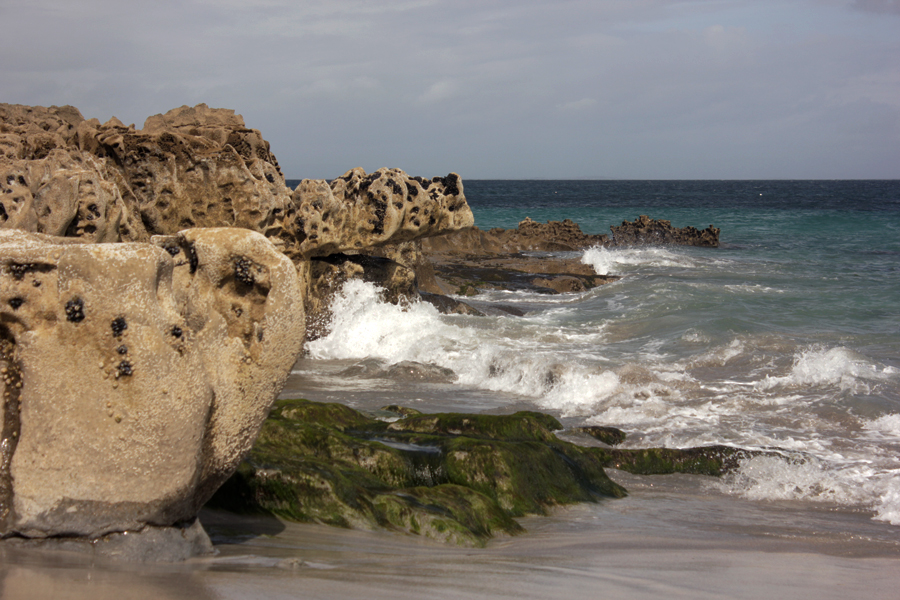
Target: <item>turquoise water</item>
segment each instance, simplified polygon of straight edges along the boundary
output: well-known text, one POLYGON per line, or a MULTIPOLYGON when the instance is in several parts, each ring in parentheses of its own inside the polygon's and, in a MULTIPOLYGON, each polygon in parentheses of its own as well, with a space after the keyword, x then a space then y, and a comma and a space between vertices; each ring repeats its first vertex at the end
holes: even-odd
POLYGON ((720 249, 676 247, 597 248, 573 254, 599 272, 623 276, 618 281, 582 294, 545 295, 492 291, 467 300, 479 307, 514 303, 526 312, 525 317, 440 315, 427 304, 403 309, 381 302, 376 289, 361 283, 350 284, 338 300, 331 334, 308 345, 312 360, 375 360, 391 364, 408 359, 452 369, 458 377, 452 386, 411 387, 397 381, 397 393, 455 402, 460 409, 529 406, 557 414, 567 424, 615 425, 628 432, 628 445, 682 447, 716 443, 782 450, 783 458, 746 460, 739 472, 719 484, 726 493, 752 499, 820 503, 869 511, 875 519, 900 526, 900 182, 766 182, 466 181, 465 193, 480 228, 513 227, 527 216, 540 221, 572 218, 588 233, 607 233, 609 226, 645 214, 680 226, 721 227, 720 249))
MULTIPOLYGON (((486 229, 493 227, 514 227, 526 216, 542 221, 570 218, 580 224, 586 233, 609 233, 609 226, 644 214, 669 220, 675 225, 703 228, 710 224, 721 228, 721 248, 713 253, 681 251, 701 263, 682 270, 667 271, 666 275, 722 287, 704 294, 688 294, 701 311, 720 309, 724 321, 742 320, 740 327, 752 331, 771 329, 788 331, 797 336, 816 338, 824 330, 849 336, 872 335, 872 343, 889 345, 900 337, 900 181, 717 182, 703 181, 645 182, 635 181, 548 181, 534 182, 468 181, 465 190, 479 227, 486 229), (735 284, 776 289, 780 294, 733 294, 735 284)), ((897 363, 897 346, 883 349, 886 359, 897 363)))

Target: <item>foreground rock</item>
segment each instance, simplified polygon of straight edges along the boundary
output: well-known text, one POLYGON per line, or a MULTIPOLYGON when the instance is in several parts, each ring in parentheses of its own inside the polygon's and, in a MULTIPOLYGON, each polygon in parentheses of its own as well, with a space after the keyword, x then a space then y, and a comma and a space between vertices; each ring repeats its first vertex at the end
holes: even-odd
MULTIPOLYGON (((198 510, 235 468, 251 446, 301 347, 304 324, 301 290, 294 265, 260 234, 240 229, 188 229, 174 236, 155 238, 155 244, 84 244, 77 240, 0 229, 0 369, 2 380, 2 436, 0 443, 0 537, 107 539, 107 546, 121 553, 122 531, 158 546, 158 540, 181 537, 193 549, 206 547, 193 522, 198 510), (160 534, 160 528, 175 527, 184 535, 160 534)), ((172 548, 175 557, 185 552, 172 548)))
POLYGON ((608 478, 603 467, 611 466, 634 473, 650 474, 679 472, 720 475, 737 466, 745 451, 722 446, 683 450, 665 449, 631 450, 581 446, 559 439, 553 432, 563 428, 555 418, 538 412, 519 412, 512 415, 427 414, 397 406, 384 407, 396 420, 388 422, 369 417, 344 405, 316 403, 303 400, 279 400, 247 460, 211 500, 210 507, 242 512, 265 511, 287 519, 366 529, 386 528, 462 545, 482 545, 492 536, 515 534, 523 530, 512 518, 530 514, 545 514, 550 506, 625 496, 625 490, 608 478))

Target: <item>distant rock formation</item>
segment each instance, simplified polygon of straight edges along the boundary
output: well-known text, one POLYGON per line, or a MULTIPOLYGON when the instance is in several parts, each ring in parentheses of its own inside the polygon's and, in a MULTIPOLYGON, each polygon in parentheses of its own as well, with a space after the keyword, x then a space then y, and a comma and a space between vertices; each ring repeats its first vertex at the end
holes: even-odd
POLYGON ((486 256, 532 251, 552 252, 565 251, 578 251, 597 246, 671 245, 682 245, 718 247, 720 230, 712 226, 701 231, 693 227, 673 228, 669 220, 656 220, 642 214, 633 222, 624 221, 621 226, 610 226, 612 235, 583 234, 578 224, 569 219, 544 223, 537 222, 528 217, 519 223, 516 229, 495 228, 485 231, 475 227, 441 236, 422 240, 419 245, 425 255, 486 256))
POLYGON ((174 236, 155 238, 155 243, 97 244, 12 230, 0 230, 0 372, 2 376, 2 439, 0 443, 0 536, 96 538, 117 532, 140 533, 155 527, 187 524, 222 482, 230 476, 252 444, 301 347, 304 325, 301 290, 294 265, 259 233, 237 229, 189 229, 174 236))
POLYGON ((583 234, 578 224, 569 219, 559 222, 538 223, 527 217, 514 229, 494 228, 486 231, 475 227, 465 230, 424 240, 420 244, 422 252, 428 255, 489 256, 531 251, 555 252, 560 251, 575 251, 595 246, 606 245, 610 242, 608 236, 583 234))
POLYGON ((633 222, 623 221, 622 226, 611 226, 612 238, 611 243, 617 246, 640 245, 682 245, 708 247, 719 247, 720 229, 711 225, 702 231, 690 226, 682 228, 673 228, 669 220, 654 220, 645 215, 641 215, 633 222))

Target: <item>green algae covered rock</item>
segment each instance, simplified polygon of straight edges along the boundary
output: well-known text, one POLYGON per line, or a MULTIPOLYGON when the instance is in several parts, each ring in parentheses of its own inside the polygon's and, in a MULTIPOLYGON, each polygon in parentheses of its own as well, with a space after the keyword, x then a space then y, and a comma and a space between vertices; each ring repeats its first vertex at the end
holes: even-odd
POLYGON ((612 482, 603 471, 601 458, 589 450, 556 439, 551 430, 561 428, 557 420, 541 413, 523 412, 512 415, 414 415, 393 423, 372 419, 346 406, 297 400, 277 401, 247 460, 211 501, 210 506, 238 512, 265 511, 290 520, 317 522, 353 528, 389 528, 464 545, 480 546, 497 534, 514 535, 522 530, 512 517, 533 513, 544 514, 550 506, 626 495, 624 489, 612 482))
POLYGON ((445 436, 461 436, 480 439, 491 439, 509 441, 558 441, 552 431, 562 429, 562 425, 553 416, 531 411, 521 411, 511 415, 487 415, 452 413, 411 415, 402 420, 387 425, 387 431, 399 433, 427 433, 445 436))
POLYGON ((760 455, 783 456, 778 452, 752 451, 728 446, 716 445, 712 446, 683 449, 658 448, 621 450, 595 449, 598 453, 604 455, 604 465, 635 474, 648 475, 683 473, 716 476, 721 476, 739 467, 741 459, 760 455))
POLYGON ((405 417, 392 422, 380 421, 344 405, 281 399, 275 405, 246 461, 210 501, 210 506, 237 512, 268 512, 289 520, 365 529, 387 528, 460 545, 480 546, 496 535, 515 535, 523 530, 513 518, 531 514, 545 514, 552 506, 626 496, 626 490, 608 478, 603 468, 611 467, 638 474, 691 473, 718 476, 736 467, 747 451, 721 446, 686 449, 617 449, 579 446, 559 439, 553 432, 563 428, 553 416, 524 410, 511 415, 460 414, 456 413, 428 414, 398 406, 385 406, 382 413, 405 417))

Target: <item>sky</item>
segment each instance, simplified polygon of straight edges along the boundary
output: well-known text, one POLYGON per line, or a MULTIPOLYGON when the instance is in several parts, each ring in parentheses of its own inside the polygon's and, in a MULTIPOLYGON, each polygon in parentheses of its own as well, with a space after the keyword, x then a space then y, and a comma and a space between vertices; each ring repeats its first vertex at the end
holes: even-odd
POLYGON ((117 118, 140 128, 148 116, 199 103, 233 109, 268 140, 287 178, 334 178, 353 168, 396 167, 425 178, 457 171, 464 179, 893 179, 900 178, 900 0, 395 0, 0 0, 0 102, 43 106, 72 104, 87 118, 117 118))

